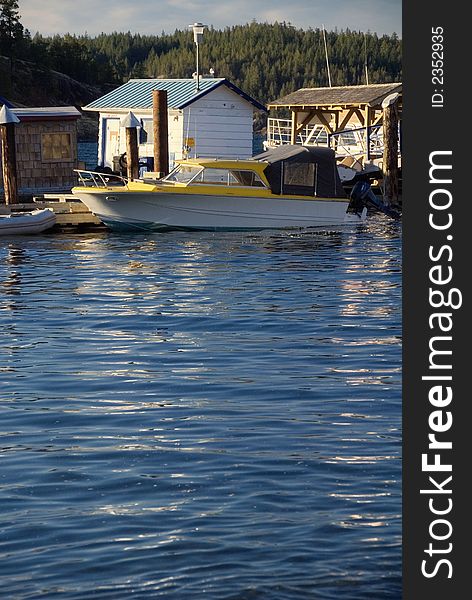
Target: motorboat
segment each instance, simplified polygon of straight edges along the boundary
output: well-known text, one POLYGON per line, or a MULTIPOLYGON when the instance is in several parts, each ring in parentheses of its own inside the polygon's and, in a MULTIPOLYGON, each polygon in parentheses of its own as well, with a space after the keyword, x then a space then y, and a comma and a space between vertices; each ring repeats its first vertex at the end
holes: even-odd
MULTIPOLYGON (((129 180, 109 174, 78 170, 79 184, 71 190, 104 224, 113 229, 161 230, 172 229, 216 230, 244 230, 283 229, 332 226, 364 222, 367 214, 366 202, 359 198, 347 197, 338 174, 334 151, 328 148, 287 145, 272 149, 247 160, 202 158, 193 158, 179 161, 169 175, 160 179, 129 180)), ((368 198, 368 192, 362 189, 363 198, 368 198)))
POLYGON ((15 212, 5 215, 0 213, 0 235, 24 235, 41 233, 53 227, 56 222, 56 217, 54 211, 48 208, 43 209, 36 209, 29 212, 15 212))

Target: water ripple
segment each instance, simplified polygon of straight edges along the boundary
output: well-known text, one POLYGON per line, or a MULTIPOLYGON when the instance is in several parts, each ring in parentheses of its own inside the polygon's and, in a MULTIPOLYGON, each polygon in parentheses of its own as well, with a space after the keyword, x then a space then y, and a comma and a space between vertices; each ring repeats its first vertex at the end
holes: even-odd
POLYGON ((356 230, 337 232, 191 234, 43 236, 0 240, 0 387, 1 393, 0 572, 4 597, 24 599, 49 598, 212 598, 219 600, 335 600, 398 599, 401 595, 401 497, 400 340, 401 299, 400 228, 380 219, 356 230))

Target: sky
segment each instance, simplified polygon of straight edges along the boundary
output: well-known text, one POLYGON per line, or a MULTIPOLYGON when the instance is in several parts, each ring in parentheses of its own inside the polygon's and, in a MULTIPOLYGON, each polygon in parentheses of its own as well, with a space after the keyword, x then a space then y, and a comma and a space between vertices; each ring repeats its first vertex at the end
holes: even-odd
POLYGON ((296 27, 307 28, 325 27, 328 31, 334 28, 376 32, 380 35, 396 32, 401 38, 401 10, 402 0, 19 0, 21 22, 33 34, 38 32, 44 35, 70 33, 95 35, 102 32, 125 31, 147 34, 171 33, 176 29, 184 29, 191 23, 199 21, 219 29, 229 26, 251 22, 254 18, 258 22, 289 22, 296 27))

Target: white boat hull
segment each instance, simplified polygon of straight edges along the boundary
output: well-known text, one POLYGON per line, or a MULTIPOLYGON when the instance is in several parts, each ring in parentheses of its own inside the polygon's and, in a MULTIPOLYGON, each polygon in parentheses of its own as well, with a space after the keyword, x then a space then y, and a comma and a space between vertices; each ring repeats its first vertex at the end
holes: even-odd
POLYGON ((223 196, 158 192, 141 192, 106 190, 82 190, 74 187, 73 192, 104 224, 113 229, 133 229, 148 230, 181 229, 215 230, 278 229, 332 226, 350 223, 359 223, 365 220, 366 210, 360 215, 346 213, 349 199, 323 199, 267 198, 236 196, 223 196))
POLYGON ((56 221, 55 213, 50 209, 40 209, 25 213, 13 213, 9 215, 0 215, 0 235, 4 236, 11 235, 27 235, 40 233, 49 229, 55 225, 56 221))

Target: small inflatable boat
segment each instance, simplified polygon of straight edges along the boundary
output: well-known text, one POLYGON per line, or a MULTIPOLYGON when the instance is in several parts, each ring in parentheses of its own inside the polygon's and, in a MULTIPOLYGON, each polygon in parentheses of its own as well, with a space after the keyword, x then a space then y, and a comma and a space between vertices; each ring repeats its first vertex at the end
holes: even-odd
POLYGON ((56 219, 55 213, 50 208, 44 209, 36 209, 30 212, 18 213, 14 213, 7 215, 0 215, 0 236, 7 235, 24 235, 40 233, 54 226, 56 219))

